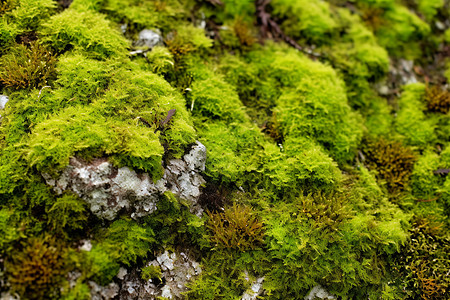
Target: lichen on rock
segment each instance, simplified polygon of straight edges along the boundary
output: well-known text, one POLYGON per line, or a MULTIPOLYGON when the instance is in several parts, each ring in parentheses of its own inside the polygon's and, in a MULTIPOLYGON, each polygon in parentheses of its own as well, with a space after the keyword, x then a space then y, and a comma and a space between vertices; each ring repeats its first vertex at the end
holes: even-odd
POLYGON ((128 167, 116 168, 106 159, 95 159, 90 162, 75 158, 71 159, 69 165, 55 178, 48 174, 44 173, 42 175, 55 192, 60 194, 67 190, 71 190, 90 205, 91 212, 99 218, 110 220, 114 220, 121 210, 125 210, 133 218, 138 218, 151 214, 157 209, 156 205, 160 196, 167 191, 171 191, 177 196, 189 203, 193 212, 200 215, 203 211, 197 203, 201 187, 205 182, 200 172, 205 170, 206 148, 198 141, 188 153, 180 159, 173 159, 168 162, 162 178, 154 182, 147 173, 137 173, 128 167))

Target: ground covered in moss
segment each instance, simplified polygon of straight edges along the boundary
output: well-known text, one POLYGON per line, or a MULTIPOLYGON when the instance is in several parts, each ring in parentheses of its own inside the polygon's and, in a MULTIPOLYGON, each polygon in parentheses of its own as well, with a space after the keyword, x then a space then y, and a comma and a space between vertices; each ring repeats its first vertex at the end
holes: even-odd
POLYGON ((165 0, 5 0, 0 3, 0 288, 2 299, 165 299, 302 299, 316 289, 324 289, 336 299, 450 299, 450 4, 448 0, 165 0), (206 146, 206 163, 200 158, 206 146), (108 213, 108 206, 115 206, 114 214, 108 213))

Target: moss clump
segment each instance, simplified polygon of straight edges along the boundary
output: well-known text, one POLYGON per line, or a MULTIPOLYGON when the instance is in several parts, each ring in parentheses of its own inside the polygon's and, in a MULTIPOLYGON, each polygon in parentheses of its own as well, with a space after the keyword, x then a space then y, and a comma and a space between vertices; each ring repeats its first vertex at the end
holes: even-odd
POLYGON ((336 21, 332 17, 329 4, 327 2, 319 1, 301 1, 278 0, 271 2, 273 9, 273 15, 281 17, 285 20, 281 23, 281 27, 287 35, 293 38, 303 40, 314 43, 325 43, 331 35, 332 31, 337 27, 336 21))
POLYGON ((161 268, 158 266, 151 265, 143 268, 142 267, 141 278, 146 281, 153 279, 156 279, 161 280, 162 274, 161 268))
POLYGON ((54 75, 56 59, 47 49, 36 42, 32 42, 28 47, 24 45, 18 45, 10 52, 0 58, 0 83, 4 86, 8 88, 18 89, 40 87, 46 85, 48 80, 54 75))
MULTIPOLYGON (((7 13, 5 17, 14 21, 18 26, 21 30, 26 31, 36 30, 42 21, 49 18, 54 12, 56 7, 56 2, 52 0, 17 0, 18 5, 11 11, 7 13)), ((11 0, 6 2, 12 2, 11 0)))
POLYGON ((209 220, 206 225, 211 231, 211 240, 215 245, 217 249, 236 249, 242 251, 253 250, 261 246, 264 236, 263 224, 258 219, 252 212, 251 208, 234 204, 233 206, 227 208, 222 212, 208 213, 209 220))
POLYGON ((430 87, 427 87, 426 91, 425 100, 425 101, 427 105, 427 109, 432 112, 437 112, 445 114, 449 112, 450 108, 450 92, 446 90, 444 90, 438 86, 434 86, 430 87))
POLYGON ((405 247, 405 251, 396 258, 395 262, 395 266, 398 271, 398 275, 403 278, 404 289, 407 299, 412 299, 420 297, 423 299, 440 299, 445 298, 448 293, 450 282, 446 274, 450 266, 450 261, 448 258, 448 251, 450 251, 450 240, 444 234, 445 229, 444 224, 429 217, 422 217, 415 220, 410 231, 411 235, 410 239, 405 247))
POLYGON ((5 265, 12 291, 16 292, 22 297, 29 299, 46 299, 57 298, 59 286, 63 280, 66 271, 64 265, 64 250, 60 243, 50 236, 40 238, 33 237, 21 243, 20 250, 14 254, 6 261, 5 265))
POLYGON ((425 106, 422 100, 425 94, 425 86, 422 84, 412 84, 404 87, 404 91, 399 101, 399 109, 395 123, 396 130, 406 138, 406 142, 411 145, 423 147, 435 141, 436 140, 435 129, 435 120, 427 118, 423 111, 425 110, 425 106))
POLYGON ((409 148, 404 146, 399 142, 388 141, 382 138, 376 141, 371 141, 367 142, 364 151, 367 156, 368 161, 367 162, 370 169, 377 170, 378 172, 379 179, 385 180, 388 190, 392 192, 403 189, 408 183, 409 178, 412 172, 414 163, 416 161, 416 157, 413 151, 409 148))
POLYGON ((111 75, 110 74, 113 70, 113 69, 110 63, 98 61, 99 60, 90 59, 79 53, 68 53, 59 57, 59 58, 56 68, 58 78, 55 82, 55 85, 58 89, 56 96, 62 100, 71 104, 85 103, 89 103, 91 99, 102 94, 109 84, 111 75))
POLYGON ((43 42, 50 45, 59 54, 71 49, 81 50, 93 57, 103 59, 111 57, 124 57, 126 54, 128 43, 125 38, 122 37, 120 33, 112 28, 110 22, 105 19, 103 15, 92 11, 78 11, 74 9, 68 9, 57 15, 53 16, 44 23, 39 33, 43 42))

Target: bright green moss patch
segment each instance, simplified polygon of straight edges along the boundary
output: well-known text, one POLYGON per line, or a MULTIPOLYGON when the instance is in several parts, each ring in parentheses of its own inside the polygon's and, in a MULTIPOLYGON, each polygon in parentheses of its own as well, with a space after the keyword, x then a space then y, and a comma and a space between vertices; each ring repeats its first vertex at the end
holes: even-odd
POLYGON ((104 59, 111 57, 122 57, 126 54, 126 50, 128 43, 121 35, 118 31, 113 29, 111 24, 101 14, 91 11, 78 11, 74 9, 67 9, 61 13, 50 18, 48 22, 42 24, 42 28, 39 32, 42 37, 42 41, 50 45, 59 53, 73 49, 86 51, 90 55, 97 58, 104 59))
MULTIPOLYGON (((450 214, 450 135, 449 98, 443 65, 450 40, 443 1, 356 0, 352 1, 235 1, 74 0, 69 7, 51 0, 10 0, 0 3, 0 92, 1 97, 0 125, 0 270, 8 282, 0 286, 0 293, 18 293, 23 299, 90 299, 93 282, 106 287, 114 281, 126 295, 125 284, 117 275, 121 267, 144 282, 150 280, 160 290, 170 280, 165 269, 147 264, 166 249, 201 263, 202 273, 189 281, 185 299, 240 299, 260 282, 262 299, 303 299, 317 284, 341 299, 443 299, 448 291, 447 271, 448 221, 450 214), (115 220, 104 221, 93 215, 86 201, 67 190, 59 194, 46 183, 47 174, 56 176, 74 157, 90 162, 106 159, 118 167, 127 166, 139 175, 146 171, 156 182, 167 168, 185 164, 197 140, 206 146, 206 164, 198 202, 167 192, 159 197, 154 212, 144 217, 127 216, 125 208, 115 220), (145 28, 160 34, 158 45, 152 48, 138 46, 138 33, 145 28)), ((180 187, 203 166, 197 166, 192 170, 178 174, 180 187)))
POLYGON ((425 105, 421 100, 424 96, 425 90, 425 86, 421 84, 414 84, 406 86, 401 98, 399 100, 399 111, 395 121, 396 125, 396 129, 400 134, 404 135, 408 144, 419 146, 425 146, 431 143, 435 140, 434 130, 435 130, 434 120, 426 118, 425 114, 423 112, 425 109, 425 105))
POLYGON ((41 22, 51 16, 54 11, 56 7, 56 1, 50 0, 20 0, 18 6, 13 10, 8 13, 6 17, 11 17, 14 21, 18 25, 20 29, 25 30, 36 30, 41 22))
POLYGON ((143 131, 132 122, 113 122, 109 121, 92 107, 82 107, 75 106, 67 109, 50 119, 37 125, 30 138, 29 146, 30 150, 27 154, 28 162, 39 170, 47 170, 52 167, 61 168, 68 165, 70 157, 77 154, 90 158, 98 156, 117 154, 113 157, 120 163, 128 165, 151 172, 156 178, 160 171, 160 161, 163 154, 163 149, 156 135, 150 130, 143 131))
POLYGON ((321 1, 301 1, 277 0, 271 3, 273 7, 273 14, 277 16, 283 16, 286 20, 281 23, 281 27, 287 35, 297 39, 303 39, 315 43, 324 43, 331 36, 331 32, 336 28, 336 23, 331 14, 330 8, 328 3, 321 1))

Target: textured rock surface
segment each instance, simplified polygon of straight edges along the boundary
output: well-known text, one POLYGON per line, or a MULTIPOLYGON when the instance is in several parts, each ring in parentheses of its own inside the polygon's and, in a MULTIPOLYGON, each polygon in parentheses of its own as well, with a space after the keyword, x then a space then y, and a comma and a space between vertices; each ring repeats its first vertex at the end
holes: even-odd
POLYGON ((336 299, 336 297, 332 295, 320 285, 317 285, 312 288, 312 289, 304 299, 306 300, 325 299, 336 299))
MULTIPOLYGON (((256 300, 258 296, 260 296, 264 291, 262 285, 264 281, 264 277, 260 277, 253 281, 253 282, 249 290, 246 291, 243 295, 241 299, 244 300, 256 300)), ((247 280, 249 280, 248 277, 247 280)))
POLYGON ((145 29, 141 31, 140 30, 138 39, 135 43, 136 46, 143 46, 151 48, 157 45, 162 44, 162 38, 160 33, 149 29, 145 29))
POLYGON ((181 293, 186 291, 186 283, 201 273, 201 269, 199 263, 191 259, 188 254, 182 252, 178 253, 165 251, 165 252, 157 256, 156 259, 148 263, 147 266, 153 265, 161 268, 162 272, 161 281, 156 282, 151 280, 143 281, 135 269, 123 276, 124 272, 119 271, 119 275, 122 275, 121 287, 119 299, 128 300, 134 300, 155 299, 160 296, 171 299, 181 299, 181 293))
POLYGON ((91 290, 91 300, 107 300, 115 298, 118 295, 119 291, 119 286, 117 283, 113 282, 108 285, 104 287, 99 285, 92 281, 89 281, 89 286, 91 290))
POLYGON ((75 158, 70 159, 70 164, 55 179, 47 174, 42 174, 48 184, 59 194, 66 190, 71 190, 88 203, 92 212, 97 216, 109 220, 113 220, 121 210, 125 210, 134 218, 149 215, 157 209, 156 205, 160 195, 169 190, 182 199, 188 201, 191 205, 191 211, 199 216, 203 211, 197 203, 200 193, 200 186, 205 182, 200 173, 205 170, 206 148, 198 141, 182 159, 169 160, 162 179, 154 183, 147 173, 139 174, 127 167, 116 168, 105 159, 98 159, 88 162, 75 158))

